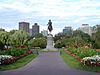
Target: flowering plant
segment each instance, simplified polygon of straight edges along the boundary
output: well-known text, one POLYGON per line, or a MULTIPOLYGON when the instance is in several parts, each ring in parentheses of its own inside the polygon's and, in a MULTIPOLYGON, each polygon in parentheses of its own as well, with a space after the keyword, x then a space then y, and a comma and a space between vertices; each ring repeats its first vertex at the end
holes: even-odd
POLYGON ((12 56, 10 55, 0 55, 0 61, 5 59, 12 58, 12 56))
POLYGON ((16 58, 10 55, 0 55, 0 64, 9 64, 15 61, 16 59, 16 58))
POLYGON ((100 55, 93 55, 95 56, 87 57, 83 58, 81 61, 82 64, 86 65, 90 65, 94 66, 92 65, 99 66, 100 66, 100 55))

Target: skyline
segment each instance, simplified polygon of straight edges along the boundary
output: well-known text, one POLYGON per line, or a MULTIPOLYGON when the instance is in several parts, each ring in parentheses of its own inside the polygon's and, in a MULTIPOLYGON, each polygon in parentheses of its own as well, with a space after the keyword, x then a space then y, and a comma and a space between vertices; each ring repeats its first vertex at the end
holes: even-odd
POLYGON ((67 0, 40 0, 42 1, 35 0, 31 1, 33 0, 0 0, 0 28, 3 28, 9 31, 13 29, 18 29, 19 27, 18 23, 23 21, 31 23, 30 24, 30 29, 34 23, 38 23, 39 26, 40 24, 40 31, 44 29, 47 29, 47 24, 49 19, 51 19, 53 23, 53 29, 52 33, 55 34, 62 31, 62 29, 66 26, 70 26, 74 29, 76 29, 82 25, 83 24, 90 24, 88 25, 93 26, 97 24, 100 24, 99 19, 100 21, 100 1, 98 0, 67 0))

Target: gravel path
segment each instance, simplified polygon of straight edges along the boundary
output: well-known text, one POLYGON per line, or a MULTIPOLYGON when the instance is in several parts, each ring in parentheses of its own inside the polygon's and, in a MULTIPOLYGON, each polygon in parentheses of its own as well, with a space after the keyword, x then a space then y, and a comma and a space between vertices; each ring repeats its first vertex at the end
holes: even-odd
POLYGON ((15 70, 1 71, 0 70, 0 75, 100 75, 100 73, 89 72, 77 70, 70 68, 68 65, 67 66, 61 58, 58 52, 41 52, 39 56, 30 62, 30 63, 23 67, 15 70))

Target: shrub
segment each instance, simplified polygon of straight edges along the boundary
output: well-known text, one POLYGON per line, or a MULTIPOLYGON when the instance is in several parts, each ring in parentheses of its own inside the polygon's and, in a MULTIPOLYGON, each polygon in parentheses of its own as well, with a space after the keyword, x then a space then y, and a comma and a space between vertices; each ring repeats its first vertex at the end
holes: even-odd
POLYGON ((56 41, 55 45, 53 46, 56 48, 60 48, 65 47, 65 44, 64 43, 60 41, 56 41))
POLYGON ((74 54, 80 57, 80 58, 89 57, 100 53, 96 51, 97 50, 86 48, 70 48, 67 50, 74 54))
POLYGON ((44 38, 36 38, 34 39, 33 39, 28 42, 31 47, 35 47, 46 48, 47 42, 48 41, 44 38))
POLYGON ((15 56, 19 56, 26 53, 28 50, 27 49, 17 48, 12 48, 12 49, 5 52, 4 54, 15 56))

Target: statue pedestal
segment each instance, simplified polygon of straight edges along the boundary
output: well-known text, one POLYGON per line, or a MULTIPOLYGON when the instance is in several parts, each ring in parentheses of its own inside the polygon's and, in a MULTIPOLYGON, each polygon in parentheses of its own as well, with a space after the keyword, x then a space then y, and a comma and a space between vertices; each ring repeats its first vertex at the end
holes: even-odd
POLYGON ((53 37, 50 33, 47 37, 47 47, 45 47, 49 50, 51 50, 53 47, 53 37))
POLYGON ((46 49, 43 49, 47 51, 49 50, 54 51, 58 49, 54 48, 53 35, 52 34, 48 34, 47 39, 47 44, 46 49))

